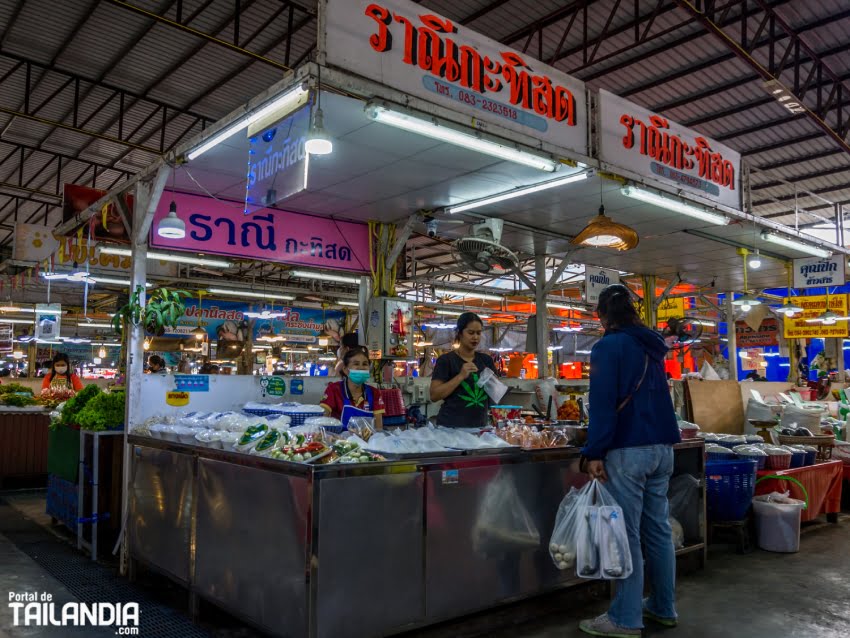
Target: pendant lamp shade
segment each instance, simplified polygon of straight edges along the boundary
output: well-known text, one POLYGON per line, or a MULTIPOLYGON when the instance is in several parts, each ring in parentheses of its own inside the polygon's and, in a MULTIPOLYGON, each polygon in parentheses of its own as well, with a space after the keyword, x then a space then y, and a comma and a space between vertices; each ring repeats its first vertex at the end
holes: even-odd
POLYGON ((640 241, 637 232, 629 227, 615 222, 605 215, 604 206, 600 206, 598 215, 571 241, 572 245, 577 245, 600 248, 612 248, 619 251, 626 251, 635 248, 640 241))

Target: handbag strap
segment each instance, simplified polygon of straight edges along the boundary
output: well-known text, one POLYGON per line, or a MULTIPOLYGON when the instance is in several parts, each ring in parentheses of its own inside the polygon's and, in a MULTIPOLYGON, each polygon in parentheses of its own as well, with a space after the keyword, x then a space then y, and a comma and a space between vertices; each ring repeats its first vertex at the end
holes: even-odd
POLYGON ((648 368, 649 358, 648 354, 645 354, 645 364, 643 372, 634 389, 619 405, 617 408, 617 413, 621 412, 631 401, 635 393, 639 390, 643 383, 645 379, 647 372, 648 368))

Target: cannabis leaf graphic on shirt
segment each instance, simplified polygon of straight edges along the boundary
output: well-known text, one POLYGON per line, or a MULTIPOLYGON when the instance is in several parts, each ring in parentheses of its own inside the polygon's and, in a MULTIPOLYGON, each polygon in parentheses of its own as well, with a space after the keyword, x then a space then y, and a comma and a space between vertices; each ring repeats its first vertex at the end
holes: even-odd
POLYGON ((472 373, 472 384, 465 380, 461 384, 464 392, 459 395, 460 399, 464 401, 467 408, 480 407, 486 407, 487 394, 477 385, 478 379, 478 373, 472 373))

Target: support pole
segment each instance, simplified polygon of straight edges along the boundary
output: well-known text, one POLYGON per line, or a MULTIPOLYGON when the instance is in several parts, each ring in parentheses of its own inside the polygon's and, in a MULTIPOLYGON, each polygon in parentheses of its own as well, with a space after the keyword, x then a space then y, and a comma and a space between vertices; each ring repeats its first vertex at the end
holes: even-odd
POLYGON ((543 379, 549 376, 548 363, 548 316, 546 282, 546 257, 538 254, 535 258, 535 269, 536 273, 535 288, 536 335, 538 368, 538 378, 543 379))
POLYGON ((734 293, 730 292, 726 295, 725 303, 726 309, 727 337, 728 355, 730 380, 738 380, 738 367, 737 344, 735 328, 735 307, 732 302, 734 293))
POLYGON ((836 342, 837 356, 836 354, 837 376, 837 380, 840 384, 845 382, 845 359, 843 345, 843 338, 837 338, 836 342))
POLYGON ((657 307, 655 301, 656 281, 656 277, 651 275, 646 275, 642 277, 643 295, 642 301, 643 315, 644 320, 647 326, 654 329, 658 322, 657 317, 657 307))

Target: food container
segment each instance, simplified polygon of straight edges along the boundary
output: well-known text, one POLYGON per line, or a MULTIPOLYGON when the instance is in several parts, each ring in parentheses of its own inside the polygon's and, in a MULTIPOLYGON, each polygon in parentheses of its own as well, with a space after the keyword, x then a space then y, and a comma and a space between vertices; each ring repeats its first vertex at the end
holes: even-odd
POLYGON ((197 441, 195 437, 197 430, 190 427, 182 426, 171 426, 178 442, 187 445, 196 445, 197 441))
POLYGON ((734 460, 735 454, 731 449, 717 444, 706 445, 706 458, 710 461, 729 461, 734 460))
POLYGON ((222 449, 222 442, 221 440, 223 432, 216 430, 206 430, 197 432, 196 431, 195 438, 199 444, 209 448, 218 449, 222 449))
POLYGON ((805 445, 801 446, 798 446, 806 452, 805 466, 815 465, 816 461, 818 452, 818 448, 810 445, 805 445))
POLYGON ((747 444, 762 444, 766 441, 759 435, 750 434, 745 436, 747 444))
POLYGON ((782 447, 792 453, 792 457, 790 467, 793 468, 805 467, 807 451, 797 446, 784 446, 782 447))
POLYGON ((744 460, 752 460, 757 462, 757 469, 761 470, 765 469, 768 457, 767 453, 760 449, 751 445, 741 445, 735 447, 733 450, 738 457, 744 460))
POLYGON ((686 426, 688 427, 680 426, 681 438, 684 440, 696 439, 699 432, 699 428, 694 424, 687 423, 686 426))
POLYGON ((522 410, 520 406, 506 405, 495 405, 490 407, 490 421, 495 425, 501 421, 516 420, 520 419, 522 410))
POLYGON ((766 463, 766 469, 775 470, 782 470, 790 468, 793 456, 791 452, 783 448, 775 447, 768 447, 764 450, 768 456, 766 463))

